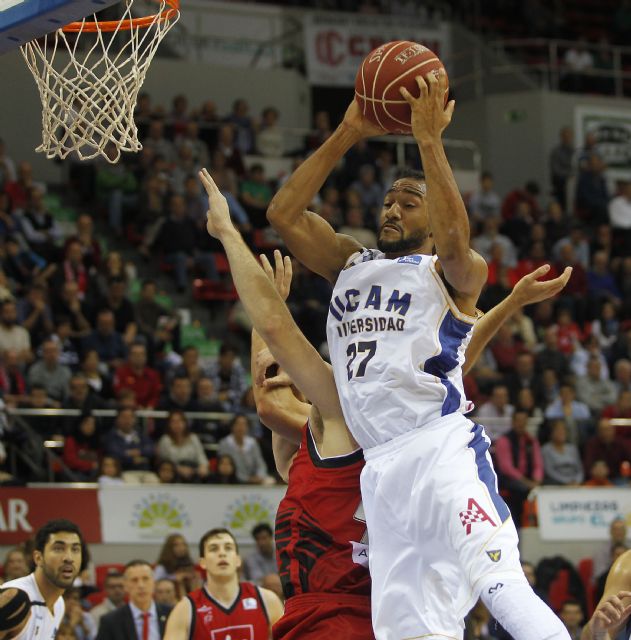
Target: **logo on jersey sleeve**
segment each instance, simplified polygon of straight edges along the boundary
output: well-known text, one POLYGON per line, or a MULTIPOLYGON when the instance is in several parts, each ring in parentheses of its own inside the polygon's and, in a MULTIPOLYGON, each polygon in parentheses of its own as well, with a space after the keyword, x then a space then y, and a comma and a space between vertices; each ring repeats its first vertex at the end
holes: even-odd
POLYGON ((253 610, 257 609, 258 605, 256 598, 252 597, 249 597, 242 600, 244 610, 253 610))
POLYGON ((420 264, 422 260, 422 256, 418 255, 409 255, 401 257, 397 260, 398 263, 413 264, 418 265, 420 264))
POLYGON ((496 549, 498 550, 490 550, 486 551, 486 553, 490 560, 495 563, 499 562, 501 558, 501 549, 496 549))
POLYGON ((472 529, 472 525, 476 523, 489 522, 493 527, 497 527, 495 523, 479 504, 473 498, 469 498, 468 501, 467 509, 460 512, 459 516, 462 525, 465 527, 466 535, 470 534, 472 529))

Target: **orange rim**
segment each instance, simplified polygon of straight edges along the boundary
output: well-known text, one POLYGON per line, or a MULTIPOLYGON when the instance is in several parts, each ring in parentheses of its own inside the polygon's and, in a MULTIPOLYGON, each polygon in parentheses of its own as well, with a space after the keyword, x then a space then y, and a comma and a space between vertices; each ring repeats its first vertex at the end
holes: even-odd
MULTIPOLYGON (((69 23, 61 29, 66 33, 85 32, 112 32, 118 30, 129 30, 149 27, 156 22, 163 22, 171 20, 179 11, 179 0, 165 0, 166 8, 158 14, 156 14, 144 17, 117 21, 104 21, 100 22, 96 21, 86 22, 80 21, 69 23)), ((161 0, 154 0, 156 2, 160 4, 161 0)))

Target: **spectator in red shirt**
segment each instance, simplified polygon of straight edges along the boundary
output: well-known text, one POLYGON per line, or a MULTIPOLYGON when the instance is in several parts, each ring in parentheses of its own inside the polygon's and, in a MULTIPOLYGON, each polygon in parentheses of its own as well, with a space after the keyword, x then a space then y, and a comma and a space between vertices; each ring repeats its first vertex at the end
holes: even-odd
MULTIPOLYGON (((616 403, 605 407, 602 412, 601 417, 611 419, 631 419, 631 390, 620 390, 616 403)), ((629 451, 631 452, 631 427, 627 426, 616 426, 616 436, 625 442, 629 451)))
POLYGON ((566 309, 561 309, 558 315, 556 327, 557 335, 557 343, 560 352, 569 356, 574 352, 575 346, 581 342, 583 338, 583 334, 577 323, 573 321, 570 311, 566 309))
POLYGON ((541 216, 541 211, 537 200, 540 190, 536 182, 530 180, 523 189, 518 188, 510 192, 503 201, 501 209, 502 219, 507 220, 512 219, 520 202, 524 201, 529 204, 532 213, 537 220, 541 216))
POLYGON ((583 462, 586 475, 591 475, 592 466, 596 461, 601 460, 605 462, 609 469, 609 474, 608 478, 612 480, 618 476, 622 462, 629 461, 630 457, 624 441, 616 437, 615 428, 611 423, 610 419, 606 418, 601 418, 598 423, 597 431, 596 435, 589 439, 585 446, 583 462))
MULTIPOLYGON (((523 277, 542 266, 548 264, 547 256, 544 242, 538 241, 532 244, 527 255, 519 260, 515 268, 510 270, 510 281, 512 288, 523 277)), ((558 277, 559 273, 554 265, 550 265, 549 271, 538 279, 541 281, 551 280, 558 277)))
POLYGON ((122 389, 130 389, 134 392, 138 406, 145 408, 152 408, 157 404, 162 386, 158 372, 146 365, 147 359, 146 347, 142 344, 136 343, 131 346, 127 361, 116 370, 114 382, 114 389, 117 396, 122 389))
POLYGON ((7 183, 5 187, 5 192, 9 195, 12 205, 13 210, 25 208, 28 202, 30 190, 34 185, 32 167, 29 162, 23 161, 19 163, 17 171, 17 180, 7 183))
POLYGON ((502 325, 498 331, 496 336, 491 343, 491 352, 497 364, 498 370, 502 373, 506 374, 512 372, 514 369, 517 357, 522 350, 521 345, 516 341, 509 325, 502 325))
POLYGON ((528 414, 523 411, 515 411, 512 418, 512 430, 507 434, 499 438, 495 443, 495 454, 498 471, 500 475, 500 487, 509 491, 507 502, 516 525, 520 526, 524 502, 530 491, 541 484, 544 476, 544 467, 539 442, 527 432, 528 414))
POLYGON ((96 477, 98 471, 100 450, 99 441, 99 437, 96 431, 96 419, 91 415, 84 415, 81 419, 74 433, 66 437, 64 446, 63 461, 70 470, 78 473, 81 479, 92 479, 96 477))

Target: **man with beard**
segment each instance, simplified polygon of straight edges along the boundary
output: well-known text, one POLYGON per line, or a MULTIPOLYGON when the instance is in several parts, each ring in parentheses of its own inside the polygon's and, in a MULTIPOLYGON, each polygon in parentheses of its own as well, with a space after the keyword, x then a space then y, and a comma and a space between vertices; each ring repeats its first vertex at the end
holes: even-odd
POLYGON ((63 596, 66 589, 71 587, 75 579, 83 568, 84 561, 87 557, 85 543, 77 525, 65 519, 56 519, 47 523, 36 533, 33 557, 36 566, 35 571, 27 576, 10 581, 3 585, 3 589, 17 588, 27 593, 31 604, 31 615, 27 624, 15 638, 17 640, 53 640, 64 617, 65 607, 63 596))

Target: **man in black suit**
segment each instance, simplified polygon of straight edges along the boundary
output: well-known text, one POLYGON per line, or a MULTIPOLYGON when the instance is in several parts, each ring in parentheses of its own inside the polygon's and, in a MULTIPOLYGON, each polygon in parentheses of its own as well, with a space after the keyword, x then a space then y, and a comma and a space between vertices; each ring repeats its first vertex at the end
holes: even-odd
POLYGON ((129 603, 103 616, 100 621, 97 640, 159 640, 163 638, 167 619, 171 608, 154 603, 153 597, 155 585, 151 566, 148 562, 141 560, 134 560, 127 564, 124 572, 125 590, 129 598, 129 603))

